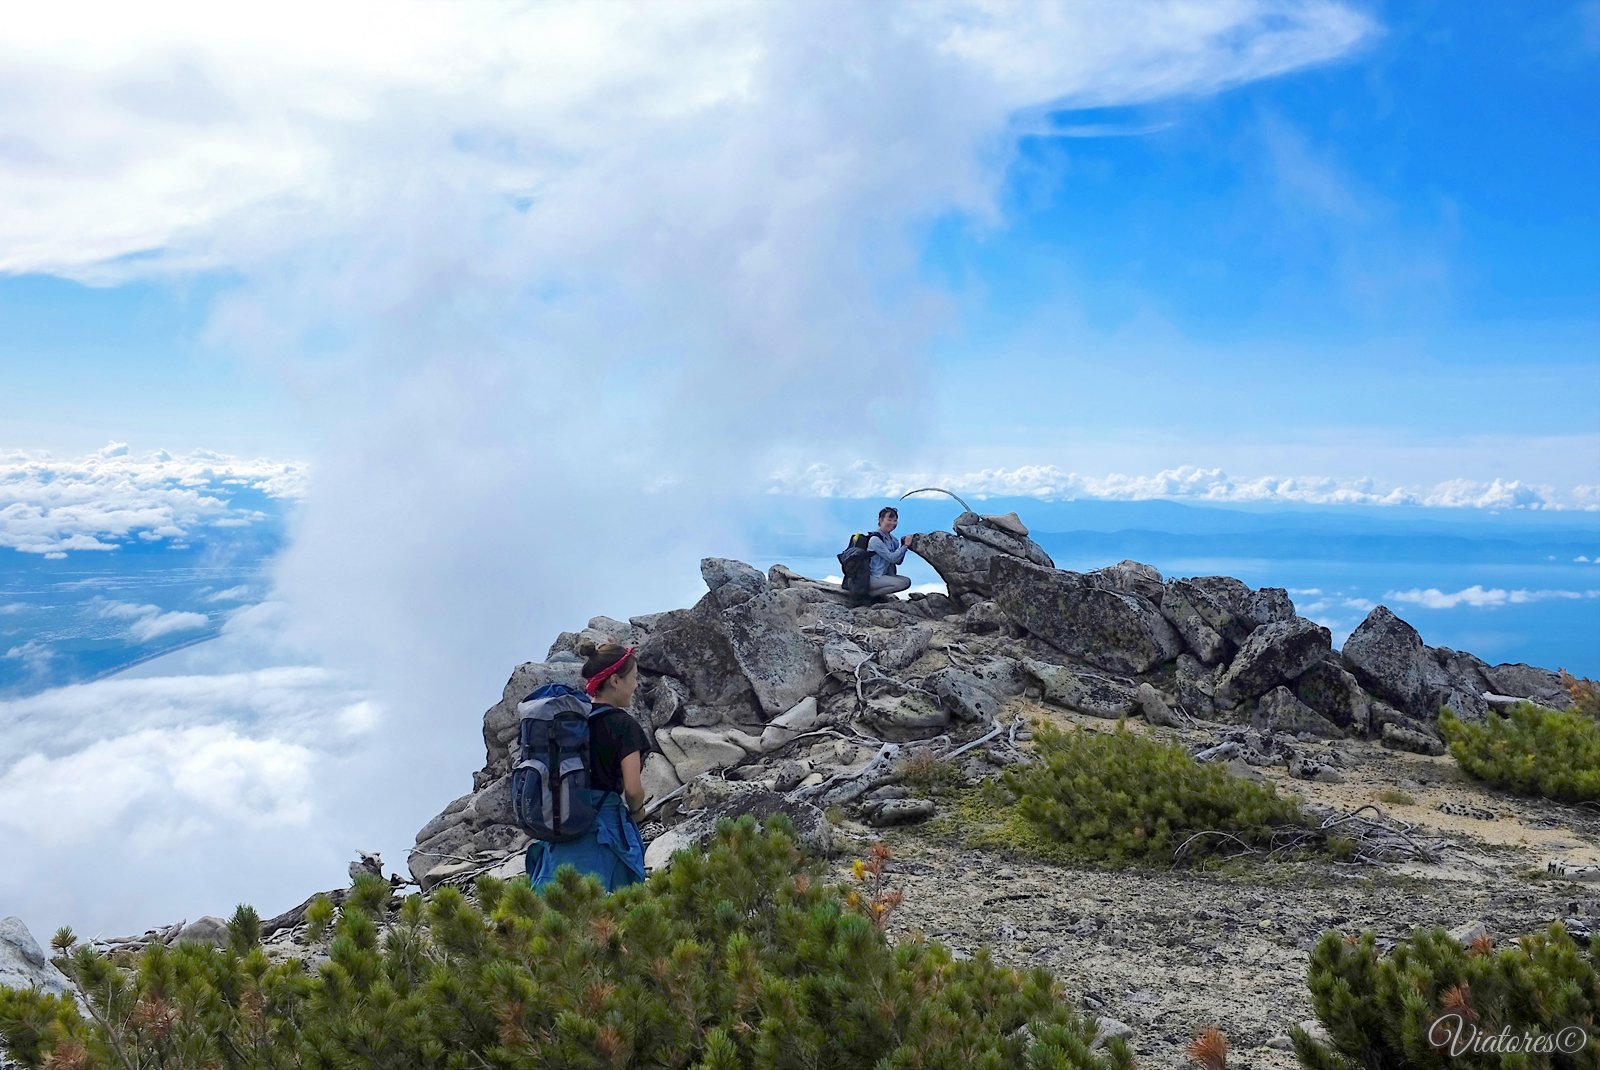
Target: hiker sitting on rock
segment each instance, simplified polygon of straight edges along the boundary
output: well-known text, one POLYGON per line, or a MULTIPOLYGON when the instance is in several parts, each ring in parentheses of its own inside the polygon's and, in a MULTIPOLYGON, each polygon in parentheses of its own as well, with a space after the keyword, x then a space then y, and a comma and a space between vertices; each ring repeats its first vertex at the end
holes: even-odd
POLYGON ((872 554, 869 563, 870 582, 867 594, 874 597, 891 595, 908 589, 911 584, 910 578, 896 575, 896 566, 902 562, 907 551, 914 548, 916 534, 909 534, 903 542, 894 536, 893 532, 898 523, 898 511, 893 507, 884 507, 878 515, 878 529, 870 538, 867 548, 872 554))
POLYGON ((597 814, 593 826, 579 838, 568 842, 547 842, 536 838, 527 849, 527 870, 535 889, 552 882, 560 865, 567 864, 598 877, 607 892, 645 880, 644 848, 636 821, 647 799, 640 772, 648 742, 640 725, 628 711, 638 682, 638 670, 633 648, 584 639, 576 651, 586 659, 581 672, 595 712, 589 719, 589 789, 593 794, 597 814))

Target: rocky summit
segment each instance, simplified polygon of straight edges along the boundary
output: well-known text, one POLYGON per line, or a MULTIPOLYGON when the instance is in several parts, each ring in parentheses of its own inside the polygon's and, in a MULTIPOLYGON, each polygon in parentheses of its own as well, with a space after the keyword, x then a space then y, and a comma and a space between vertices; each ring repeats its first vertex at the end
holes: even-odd
POLYGON ((1012 706, 1035 704, 1097 718, 1127 717, 1165 726, 1248 726, 1283 767, 1310 781, 1329 766, 1294 752, 1305 741, 1364 740, 1422 755, 1444 752, 1435 720, 1442 705, 1471 720, 1510 697, 1562 708, 1570 702, 1555 672, 1522 664, 1490 666, 1472 655, 1426 644, 1412 627, 1379 605, 1337 651, 1326 628, 1298 615, 1285 589, 1254 589, 1228 576, 1165 578, 1154 567, 1129 560, 1086 573, 1059 569, 1015 514, 994 518, 965 512, 945 531, 922 535, 916 548, 944 580, 947 591, 858 606, 837 586, 808 579, 778 563, 764 573, 743 562, 707 557, 700 566, 708 591, 693 606, 618 620, 596 616, 582 630, 560 633, 541 661, 519 665, 482 723, 486 758, 469 791, 421 828, 408 860, 412 876, 424 889, 487 871, 513 872, 528 838, 512 819, 508 787, 519 700, 549 682, 581 683, 576 647, 584 636, 637 646, 641 677, 632 711, 651 741, 643 778, 662 826, 732 795, 763 792, 758 813, 782 809, 815 830, 819 808, 846 804, 871 825, 922 821, 934 811, 925 801, 875 797, 888 766, 913 743, 988 738, 969 758, 976 776, 1016 757, 1018 722, 996 737, 1012 706))

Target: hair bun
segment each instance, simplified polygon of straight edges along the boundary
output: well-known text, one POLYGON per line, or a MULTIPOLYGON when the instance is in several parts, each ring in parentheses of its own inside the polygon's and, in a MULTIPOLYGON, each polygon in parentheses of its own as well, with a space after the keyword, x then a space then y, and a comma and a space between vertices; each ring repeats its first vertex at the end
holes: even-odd
POLYGON ((599 646, 593 639, 585 637, 579 640, 576 651, 579 655, 585 658, 593 657, 599 650, 599 646))

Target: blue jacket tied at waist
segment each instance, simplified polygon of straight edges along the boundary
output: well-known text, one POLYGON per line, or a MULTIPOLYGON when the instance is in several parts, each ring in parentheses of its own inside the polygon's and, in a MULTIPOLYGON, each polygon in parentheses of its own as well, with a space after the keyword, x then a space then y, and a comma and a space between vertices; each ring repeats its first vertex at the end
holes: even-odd
POLYGON ((607 892, 645 880, 644 848, 638 829, 629 815, 621 794, 586 788, 598 814, 594 824, 584 836, 566 843, 551 843, 534 839, 526 851, 527 869, 533 887, 540 888, 553 881, 560 866, 570 863, 581 872, 596 875, 607 892))

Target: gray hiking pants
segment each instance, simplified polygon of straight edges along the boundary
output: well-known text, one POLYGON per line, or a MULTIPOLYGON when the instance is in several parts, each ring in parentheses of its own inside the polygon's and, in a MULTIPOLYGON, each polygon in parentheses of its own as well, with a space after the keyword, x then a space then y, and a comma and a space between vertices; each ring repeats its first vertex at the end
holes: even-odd
POLYGON ((909 577, 897 575, 871 576, 868 594, 875 597, 892 594, 907 590, 912 585, 909 577))

